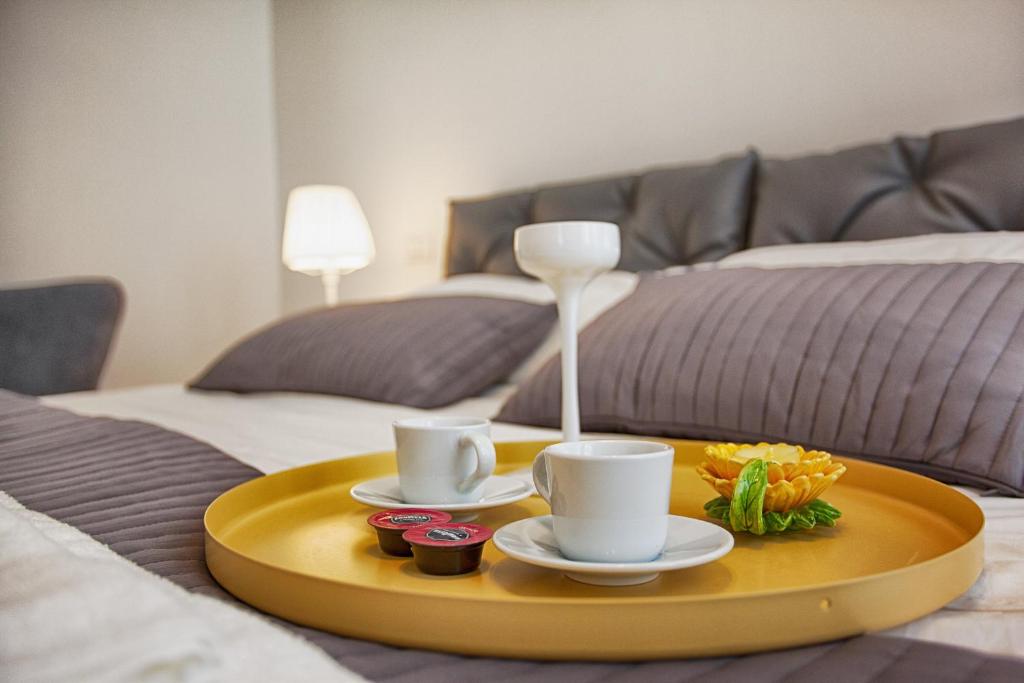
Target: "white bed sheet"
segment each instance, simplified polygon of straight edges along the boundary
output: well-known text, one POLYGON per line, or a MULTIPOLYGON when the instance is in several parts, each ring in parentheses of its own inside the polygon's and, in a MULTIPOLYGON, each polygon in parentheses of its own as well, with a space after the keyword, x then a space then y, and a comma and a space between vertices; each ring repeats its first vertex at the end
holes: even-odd
MULTIPOLYGON (((309 463, 393 448, 392 423, 395 419, 435 414, 492 418, 512 389, 511 385, 500 386, 482 396, 469 399, 441 409, 428 410, 342 397, 289 393, 274 393, 239 395, 225 392, 190 391, 179 385, 154 385, 130 389, 79 393, 47 397, 43 401, 49 405, 67 408, 81 414, 143 420, 200 439, 264 473, 271 473, 309 463)), ((558 438, 556 431, 496 423, 491 430, 496 441, 505 441, 558 438)))
POLYGON ((784 244, 749 249, 734 253, 715 263, 717 268, 740 268, 745 267, 776 268, 862 265, 869 264, 978 262, 1024 262, 1024 234, 1018 231, 1000 231, 994 232, 950 233, 929 234, 880 240, 784 244))
POLYGON ((0 491, 0 626, 0 680, 33 683, 64 681, 107 683, 118 681, 142 683, 246 681, 252 683, 298 680, 311 683, 366 683, 364 679, 336 663, 320 649, 260 615, 243 612, 218 599, 188 591, 133 564, 93 538, 46 515, 28 510, 0 491))
MULTIPOLYGON (((391 422, 397 418, 431 413, 485 417, 493 417, 513 387, 501 386, 484 395, 438 410, 431 411, 346 398, 285 393, 252 395, 194 392, 177 385, 159 385, 138 388, 47 397, 43 402, 82 414, 142 420, 198 438, 267 474, 303 464, 393 448, 391 422)), ((968 647, 995 653, 1024 656, 1024 499, 984 497, 968 489, 960 489, 975 499, 986 515, 986 561, 983 576, 968 593, 936 613, 888 632, 892 634, 968 647)), ((557 431, 495 423, 492 434, 495 441, 557 439, 557 431)))

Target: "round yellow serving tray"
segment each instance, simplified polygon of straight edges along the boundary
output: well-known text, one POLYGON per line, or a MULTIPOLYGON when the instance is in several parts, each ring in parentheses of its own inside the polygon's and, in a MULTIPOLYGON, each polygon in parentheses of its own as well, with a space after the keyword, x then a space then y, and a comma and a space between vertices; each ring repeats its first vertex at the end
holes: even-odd
MULTIPOLYGON (((575 583, 557 571, 531 566, 506 557, 489 542, 480 571, 457 577, 430 577, 419 572, 411 560, 383 555, 365 519, 373 510, 350 499, 348 489, 358 481, 395 473, 393 452, 319 463, 258 478, 224 493, 209 506, 205 516, 207 563, 213 575, 227 590, 250 605, 294 622, 348 636, 404 646, 490 656, 553 659, 632 660, 735 654, 815 643, 895 626, 936 610, 965 591, 977 579, 983 564, 982 512, 969 498, 933 480, 903 471, 842 457, 849 469, 825 497, 844 513, 836 528, 764 537, 737 534, 735 549, 716 563, 667 573, 643 586, 609 588, 575 583)), ((676 447, 671 513, 704 519, 702 504, 716 495, 695 473, 704 442, 668 441, 676 447)), ((478 522, 496 528, 518 519, 550 512, 541 498, 533 497, 510 506, 484 511, 478 522)), ((547 442, 497 443, 499 473, 526 466, 547 442)))

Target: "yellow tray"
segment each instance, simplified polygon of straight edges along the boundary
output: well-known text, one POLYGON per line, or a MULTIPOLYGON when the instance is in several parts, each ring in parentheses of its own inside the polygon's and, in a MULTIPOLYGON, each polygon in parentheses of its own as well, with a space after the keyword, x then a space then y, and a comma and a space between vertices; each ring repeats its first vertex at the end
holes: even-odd
MULTIPOLYGON (((647 585, 615 588, 581 585, 556 572, 509 559, 488 543, 480 571, 459 577, 432 577, 419 573, 410 559, 382 555, 365 520, 373 510, 351 500, 347 490, 358 481, 394 473, 394 453, 379 453, 306 466, 255 479, 224 493, 211 504, 205 515, 207 563, 214 577, 231 593, 253 606, 291 621, 348 636, 400 645, 468 654, 523 658, 631 660, 735 654, 809 644, 895 626, 936 610, 965 591, 977 579, 983 564, 982 512, 969 498, 936 481, 899 470, 843 457, 849 470, 824 497, 844 512, 836 528, 762 538, 738 533, 734 550, 719 561, 699 567, 666 573, 647 585)), ((702 456, 703 441, 669 441, 676 449, 671 512, 703 519, 702 504, 716 495, 693 471, 702 456)), ((494 528, 522 518, 550 512, 542 500, 534 496, 519 503, 482 512, 479 522, 494 528)), ((546 442, 497 443, 499 473, 527 465, 546 442)))

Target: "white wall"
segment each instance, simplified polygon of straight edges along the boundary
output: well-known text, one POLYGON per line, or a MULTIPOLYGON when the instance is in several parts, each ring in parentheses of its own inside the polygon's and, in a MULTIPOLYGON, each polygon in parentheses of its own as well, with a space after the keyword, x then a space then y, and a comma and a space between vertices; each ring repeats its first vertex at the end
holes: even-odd
MULTIPOLYGON (((713 156, 755 145, 766 152, 789 154, 884 138, 897 131, 916 132, 1024 114, 1024 4, 1019 0, 729 1, 553 0, 472 2, 278 0, 274 5, 280 191, 311 181, 349 185, 359 195, 378 241, 378 263, 343 279, 343 295, 364 296, 396 292, 438 277, 442 260, 447 198, 713 156)), ((283 305, 290 310, 321 302, 322 294, 314 279, 288 273, 283 282, 283 305)))
POLYGON ((269 6, 264 0, 79 1, 3 0, 0 4, 0 282, 95 274, 114 275, 127 289, 127 312, 104 386, 188 379, 240 334, 276 316, 279 310, 278 236, 269 6))
POLYGON ((775 0, 480 0, 476 1, 276 0, 272 20, 268 0, 0 0, 0 282, 105 273, 123 280, 129 307, 105 386, 187 379, 239 335, 280 313, 321 303, 323 293, 314 278, 282 272, 277 262, 284 195, 292 186, 311 182, 347 184, 359 194, 378 241, 378 263, 343 279, 343 296, 366 297, 395 293, 440 277, 448 198, 715 156, 755 144, 768 153, 796 153, 1024 113, 1024 4, 1018 0, 862 0, 855 2, 775 0))

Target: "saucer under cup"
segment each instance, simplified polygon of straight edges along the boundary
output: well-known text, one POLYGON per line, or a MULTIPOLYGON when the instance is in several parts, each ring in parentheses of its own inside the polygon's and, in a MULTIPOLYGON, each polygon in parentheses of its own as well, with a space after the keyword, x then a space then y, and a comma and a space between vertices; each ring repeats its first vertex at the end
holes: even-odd
MULTIPOLYGON (((433 504, 431 509, 452 513, 453 521, 469 521, 476 518, 479 512, 483 510, 512 504, 530 497, 533 493, 533 486, 519 478, 495 475, 485 481, 481 489, 482 496, 479 500, 465 503, 433 504)), ((407 502, 402 497, 397 476, 393 475, 359 482, 350 489, 350 494, 353 499, 368 506, 386 509, 399 509, 422 508, 421 504, 407 502)))
POLYGON ((667 516, 668 533, 665 547, 657 558, 647 562, 581 562, 568 559, 561 553, 554 535, 551 515, 520 520, 504 526, 495 533, 493 539, 497 548, 514 559, 533 565, 561 571, 568 578, 581 583, 603 586, 628 586, 646 583, 656 579, 661 573, 702 565, 719 559, 733 549, 734 539, 731 533, 716 525, 696 519, 677 516, 667 516))

